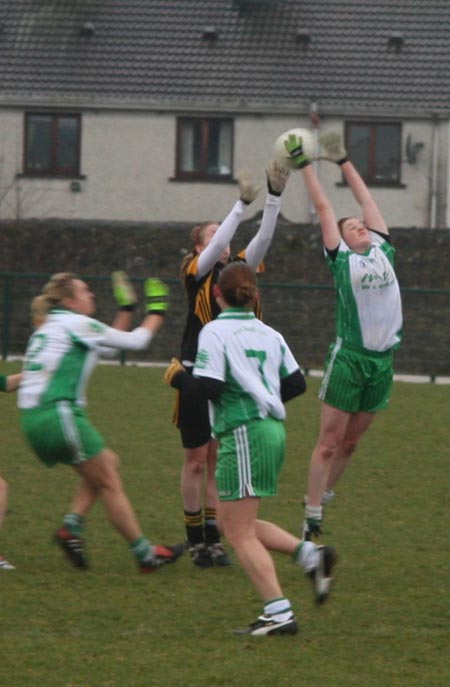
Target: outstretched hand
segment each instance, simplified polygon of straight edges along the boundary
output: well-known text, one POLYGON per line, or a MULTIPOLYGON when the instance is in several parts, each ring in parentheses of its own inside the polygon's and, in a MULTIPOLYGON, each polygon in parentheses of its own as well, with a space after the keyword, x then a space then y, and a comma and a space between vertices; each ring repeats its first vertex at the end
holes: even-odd
POLYGON ((266 169, 267 184, 269 193, 276 196, 280 196, 284 190, 290 175, 289 169, 276 160, 272 160, 268 165, 266 169))
POLYGON ((290 158, 293 164, 296 168, 301 169, 309 164, 310 164, 310 160, 306 155, 303 150, 303 142, 301 137, 295 134, 291 133, 283 142, 289 158, 290 158))
POLYGON ((175 357, 172 357, 169 365, 166 370, 164 374, 164 380, 167 385, 172 386, 172 382, 175 376, 179 373, 185 371, 185 369, 181 362, 175 357))
POLYGON ((240 196, 240 200, 247 205, 251 204, 256 198, 261 188, 255 181, 248 171, 242 169, 236 176, 239 186, 240 196))
POLYGON ((320 145, 324 152, 320 156, 321 159, 325 159, 338 164, 343 164, 347 159, 347 152, 344 145, 342 137, 340 133, 330 131, 322 134, 319 139, 320 145))
POLYGON ((133 286, 126 272, 122 271, 116 271, 112 273, 111 278, 114 298, 120 310, 133 310, 137 302, 137 296, 133 286))
POLYGON ((147 314, 156 314, 164 316, 169 306, 169 296, 170 290, 168 285, 164 282, 157 278, 148 278, 145 283, 145 293, 147 301, 147 314))

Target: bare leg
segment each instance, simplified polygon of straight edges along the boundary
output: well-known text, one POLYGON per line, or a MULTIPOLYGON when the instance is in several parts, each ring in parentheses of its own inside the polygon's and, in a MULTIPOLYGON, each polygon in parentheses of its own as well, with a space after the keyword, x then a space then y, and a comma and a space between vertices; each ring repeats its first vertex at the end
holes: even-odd
POLYGON ((4 479, 0 477, 0 527, 2 526, 4 518, 6 514, 7 507, 8 489, 8 484, 4 479))
POLYGON ((181 492, 184 510, 190 512, 194 512, 198 511, 202 508, 203 486, 204 475, 207 463, 209 447, 209 443, 202 446, 185 450, 185 459, 182 471, 181 480, 181 492))
POLYGON ((88 461, 79 464, 74 467, 81 477, 94 489, 98 490, 98 496, 103 502, 110 522, 130 544, 142 536, 142 532, 131 504, 124 491, 121 479, 118 470, 118 458, 116 454, 106 447, 102 452, 88 461))
POLYGON ((323 493, 327 487, 328 477, 333 462, 335 457, 340 450, 341 446, 351 415, 327 404, 322 403, 320 428, 319 437, 311 458, 309 471, 308 490, 308 506, 313 507, 319 507, 323 493))
POLYGON ((205 507, 217 509, 218 507, 218 497, 215 476, 215 471, 217 459, 218 442, 212 438, 208 445, 207 462, 206 482, 205 489, 205 507))
POLYGON ((255 524, 256 536, 266 549, 279 552, 288 555, 292 555, 299 544, 300 544, 301 540, 275 524, 264 520, 257 519, 255 524))
POLYGON ((99 489, 93 485, 89 483, 86 479, 82 478, 73 497, 70 512, 85 517, 98 498, 99 496, 99 489))
MULTIPOLYGON (((0 528, 1 528, 7 509, 8 489, 8 485, 6 481, 0 476, 0 528)), ((14 566, 5 559, 0 554, 0 570, 14 570, 14 566)))
POLYGON ((333 458, 326 485, 326 490, 331 490, 338 480, 339 480, 349 464, 351 457, 358 445, 362 437, 375 418, 375 413, 360 412, 351 416, 346 432, 339 450, 333 458))
MULTIPOLYGON (((256 526, 256 517, 260 502, 260 498, 250 497, 234 501, 223 501, 219 503, 220 518, 226 537, 233 548, 244 570, 263 600, 267 601, 284 596, 277 577, 274 563, 264 544, 258 538, 256 526)), ((272 542, 276 541, 276 534, 271 532, 272 542)))

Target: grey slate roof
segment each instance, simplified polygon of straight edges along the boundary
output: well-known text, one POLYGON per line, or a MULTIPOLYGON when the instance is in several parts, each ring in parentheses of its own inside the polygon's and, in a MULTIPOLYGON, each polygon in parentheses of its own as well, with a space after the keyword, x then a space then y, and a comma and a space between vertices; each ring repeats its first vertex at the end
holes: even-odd
POLYGON ((357 111, 449 114, 450 104, 450 0, 0 0, 0 102, 16 102, 19 98, 36 99, 51 98, 66 102, 138 106, 225 109, 240 111, 307 111, 311 101, 318 101, 321 111, 345 113, 357 111), (404 42, 401 52, 388 48, 388 36, 393 32, 401 32, 404 42), (90 21, 96 31, 91 37, 80 35, 80 28, 90 21), (297 33, 306 32, 311 39, 306 49, 297 38, 297 33), (218 35, 215 39, 203 38, 204 30, 213 27, 218 35))

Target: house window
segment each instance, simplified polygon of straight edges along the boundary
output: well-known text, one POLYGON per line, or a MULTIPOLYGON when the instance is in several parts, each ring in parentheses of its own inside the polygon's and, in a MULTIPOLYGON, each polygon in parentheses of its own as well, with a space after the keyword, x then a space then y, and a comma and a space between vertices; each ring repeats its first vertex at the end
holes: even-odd
POLYGON ((233 120, 218 118, 183 118, 178 118, 177 135, 177 153, 176 176, 181 179, 230 179, 232 174, 233 126, 233 120))
POLYGON ((401 154, 401 125, 396 123, 377 123, 347 122, 346 127, 346 145, 352 161, 367 183, 385 185, 394 184, 400 184, 401 154))
POLYGON ((27 113, 25 117, 25 142, 24 173, 30 175, 79 176, 80 146, 80 135, 81 119, 79 115, 73 114, 27 113))

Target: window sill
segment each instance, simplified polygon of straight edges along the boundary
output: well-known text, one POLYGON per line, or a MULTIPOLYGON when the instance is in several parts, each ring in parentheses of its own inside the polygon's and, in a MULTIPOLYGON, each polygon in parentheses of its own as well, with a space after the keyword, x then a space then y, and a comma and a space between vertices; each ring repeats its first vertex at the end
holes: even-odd
MULTIPOLYGON (((397 189, 401 189, 408 188, 406 184, 399 182, 384 182, 366 181, 365 179, 365 183, 368 188, 374 188, 397 189)), ((336 182, 335 187, 343 187, 347 188, 350 186, 346 183, 341 181, 342 182, 336 182)))
POLYGON ((61 174, 46 172, 41 173, 20 173, 16 174, 16 179, 42 179, 65 180, 84 180, 88 177, 83 174, 61 174))
POLYGON ((168 178, 169 182, 178 183, 200 183, 223 184, 236 184, 237 180, 230 177, 192 177, 176 176, 168 178))

